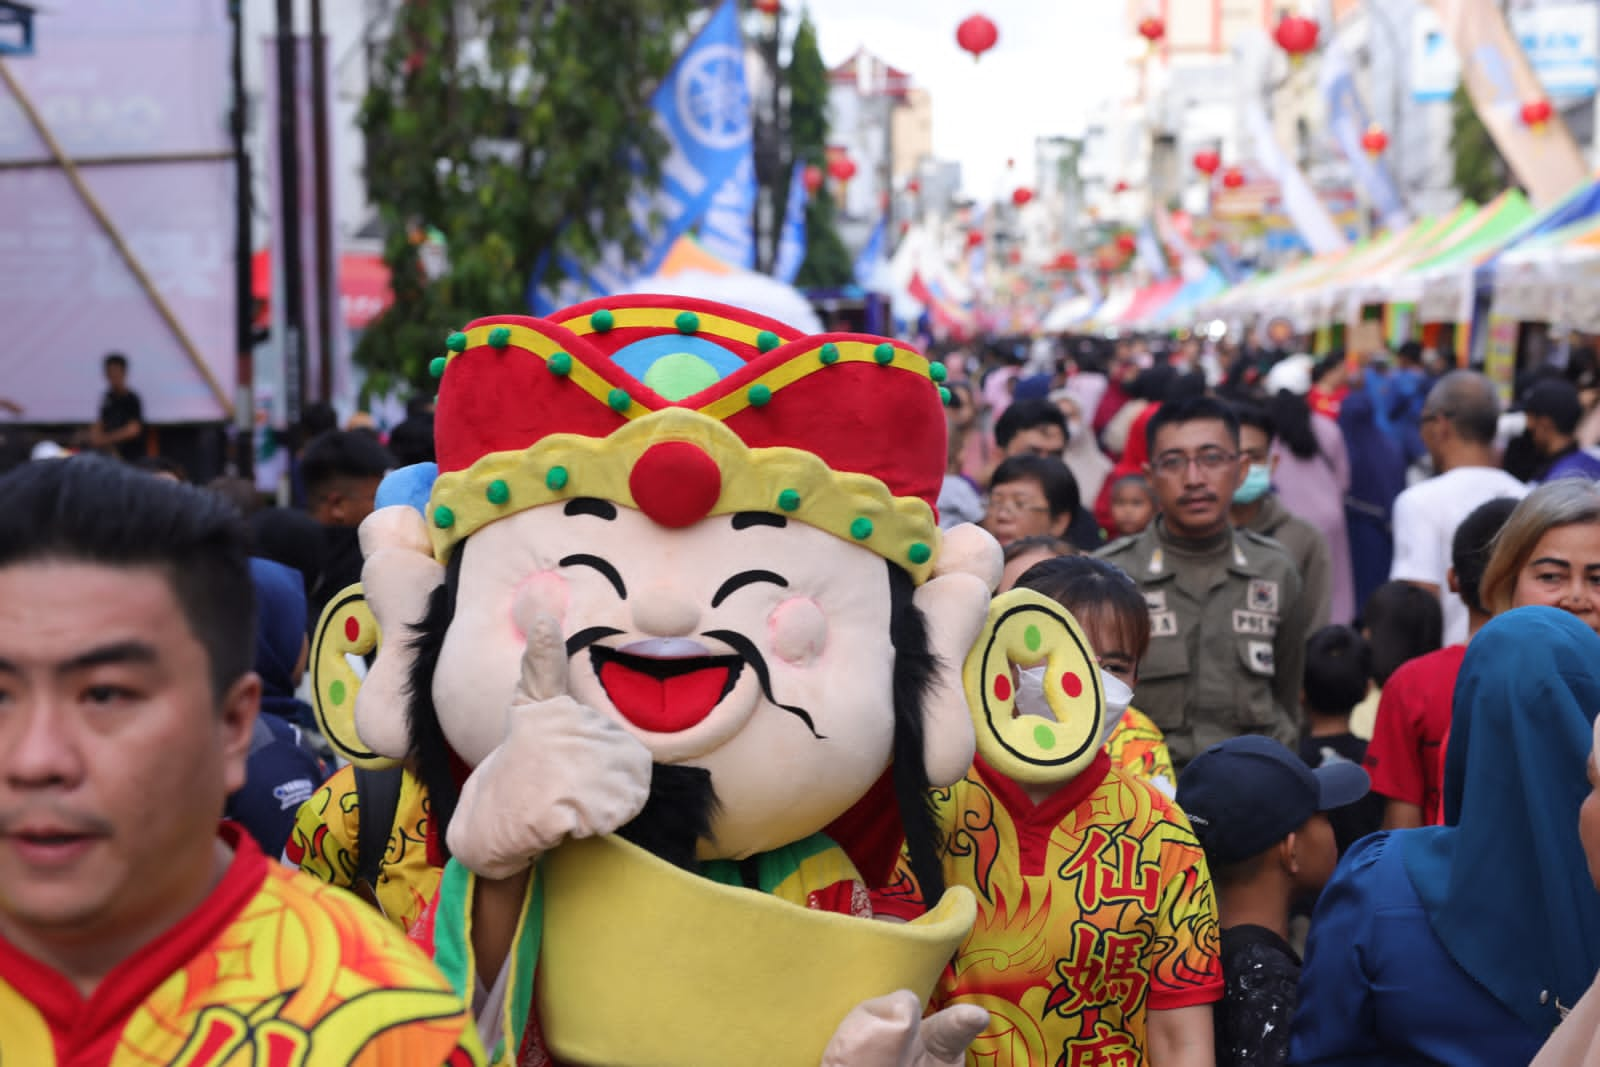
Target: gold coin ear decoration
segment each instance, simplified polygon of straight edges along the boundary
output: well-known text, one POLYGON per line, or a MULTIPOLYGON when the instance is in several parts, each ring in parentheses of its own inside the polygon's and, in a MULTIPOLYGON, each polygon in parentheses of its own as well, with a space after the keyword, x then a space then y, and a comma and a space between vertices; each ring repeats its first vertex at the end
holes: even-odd
POLYGON ((978 753, 992 768, 1022 784, 1039 787, 1070 781, 1091 762, 1099 750, 1106 708, 1101 676, 1092 649, 1073 616, 1054 601, 1032 590, 1016 589, 993 598, 986 623, 964 664, 963 681, 976 732, 978 753), (1055 719, 1020 712, 1017 701, 1018 670, 1045 665, 1043 688, 1045 702, 1055 719))
POLYGON ((354 710, 361 679, 346 656, 366 657, 377 649, 381 637, 377 622, 366 602, 360 584, 346 588, 333 598, 323 612, 313 638, 309 659, 314 714, 323 735, 340 756, 361 768, 377 770, 395 766, 397 761, 374 752, 361 742, 355 727, 354 710))

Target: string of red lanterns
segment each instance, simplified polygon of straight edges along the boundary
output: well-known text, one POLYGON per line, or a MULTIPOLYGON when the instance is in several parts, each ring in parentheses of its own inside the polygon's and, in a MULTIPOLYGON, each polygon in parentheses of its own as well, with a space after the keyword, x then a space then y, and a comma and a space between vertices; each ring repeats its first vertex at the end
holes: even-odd
POLYGON ((857 174, 857 165, 846 155, 839 155, 828 162, 828 172, 832 177, 841 182, 848 182, 857 174))
POLYGON ((1032 190, 1026 187, 1017 187, 1012 194, 1012 201, 1015 206, 1020 208, 1028 204, 1033 198, 1033 194, 1032 190))
POLYGON ((1193 164, 1197 170, 1209 178, 1214 175, 1221 165, 1221 158, 1220 153, 1212 149, 1203 149, 1195 153, 1193 160, 1193 164))

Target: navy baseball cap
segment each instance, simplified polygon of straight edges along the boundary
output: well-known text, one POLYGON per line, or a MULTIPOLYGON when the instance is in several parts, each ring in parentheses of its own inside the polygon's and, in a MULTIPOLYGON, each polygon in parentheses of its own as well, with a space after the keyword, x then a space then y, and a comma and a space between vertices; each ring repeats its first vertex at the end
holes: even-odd
POLYGON ((1365 770, 1353 762, 1338 762, 1313 770, 1283 744, 1261 735, 1245 735, 1211 746, 1192 761, 1178 778, 1176 801, 1189 818, 1211 864, 1235 864, 1260 854, 1305 824, 1313 815, 1357 802, 1369 792, 1371 782, 1365 770))

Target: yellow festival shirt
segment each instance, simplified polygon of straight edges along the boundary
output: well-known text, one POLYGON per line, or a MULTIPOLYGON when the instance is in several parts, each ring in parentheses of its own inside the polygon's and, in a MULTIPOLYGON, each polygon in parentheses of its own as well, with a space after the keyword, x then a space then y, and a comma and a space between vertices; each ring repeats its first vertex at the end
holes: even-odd
POLYGON ((266 859, 251 839, 229 827, 223 835, 235 851, 230 867, 205 901, 174 927, 111 970, 86 1000, 68 979, 0 937, 0 1064, 30 1067, 408 1067, 419 1064, 476 1067, 484 1061, 472 1017, 432 963, 398 931, 356 898, 266 859))
MULTIPOLYGON (((395 819, 388 838, 374 895, 383 914, 402 931, 410 932, 438 890, 443 862, 436 865, 429 849, 430 813, 426 788, 408 771, 404 773, 395 819)), ((359 835, 358 796, 354 766, 346 766, 332 776, 299 810, 285 852, 284 860, 325 883, 351 889, 357 873, 356 848, 359 835)))
MULTIPOLYGON (((1103 751, 1078 778, 1036 806, 1018 785, 979 761, 959 784, 931 793, 944 845, 943 869, 947 884, 968 886, 978 898, 978 919, 933 993, 934 1007, 966 1002, 989 1010, 992 1019, 968 1052, 968 1063, 992 1067, 1140 1067, 1148 1061, 1147 1012, 1216 1002, 1223 994, 1215 897, 1202 850, 1182 812, 1153 785, 1119 769, 1103 751)), ((907 919, 919 913, 921 896, 904 853, 891 886, 873 899, 878 912, 907 919)))
POLYGON ((1177 779, 1163 734, 1159 727, 1143 713, 1135 708, 1129 707, 1117 724, 1105 745, 1113 765, 1148 780, 1162 780, 1174 787, 1177 779))

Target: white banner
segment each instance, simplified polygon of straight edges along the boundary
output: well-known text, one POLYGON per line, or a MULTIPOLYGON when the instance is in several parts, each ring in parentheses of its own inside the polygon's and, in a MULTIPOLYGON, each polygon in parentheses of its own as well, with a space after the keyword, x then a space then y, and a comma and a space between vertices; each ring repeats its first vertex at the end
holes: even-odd
POLYGON ((92 423, 104 388, 100 359, 115 350, 130 359, 130 385, 141 394, 147 419, 154 423, 223 420, 235 394, 234 171, 227 129, 229 40, 225 6, 212 0, 174 0, 132 6, 124 0, 55 0, 37 16, 37 54, 5 61, 19 88, 79 170, 86 185, 169 308, 217 385, 213 389, 53 157, 19 101, 0 82, 0 164, 26 164, 0 168, 0 318, 7 330, 0 352, 0 393, 22 404, 30 422, 92 423), (161 162, 161 155, 191 156, 182 162, 161 162))

